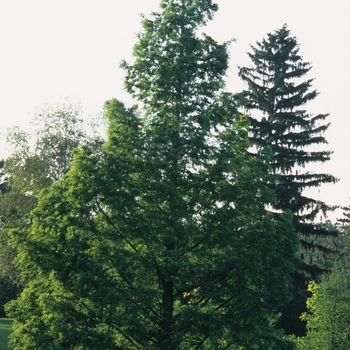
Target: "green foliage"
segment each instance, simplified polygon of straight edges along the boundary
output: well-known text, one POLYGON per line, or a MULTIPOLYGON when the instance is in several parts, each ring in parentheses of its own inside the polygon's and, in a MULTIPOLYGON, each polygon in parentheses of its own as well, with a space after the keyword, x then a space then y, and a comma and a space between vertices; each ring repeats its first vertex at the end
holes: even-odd
MULTIPOLYGON (((33 129, 27 132, 17 127, 8 130, 7 143, 11 151, 6 160, 1 162, 0 183, 1 194, 0 199, 0 316, 4 314, 3 305, 8 301, 16 298, 22 287, 19 276, 19 270, 12 264, 16 254, 15 246, 9 244, 12 229, 27 231, 31 226, 30 212, 37 206, 37 197, 40 191, 50 185, 68 171, 72 157, 72 150, 82 143, 93 143, 91 137, 83 130, 83 121, 79 116, 79 107, 69 102, 53 107, 48 105, 39 110, 31 125, 33 129)), ((96 147, 99 142, 95 142, 96 147)))
MULTIPOLYGON (((43 195, 35 212, 33 232, 23 240, 19 257, 29 284, 18 300, 9 306, 10 314, 15 317, 14 343, 21 349, 26 349, 31 343, 37 350, 55 346, 59 348, 74 344, 74 348, 95 349, 97 344, 103 344, 103 348, 175 348, 182 349, 195 348, 203 344, 204 348, 235 348, 236 343, 248 348, 268 349, 273 344, 284 343, 273 331, 268 315, 288 297, 286 269, 291 271, 296 242, 289 215, 283 215, 277 223, 264 211, 264 197, 269 193, 257 176, 263 176, 258 162, 242 153, 240 137, 236 134, 240 129, 240 121, 230 132, 225 131, 225 140, 230 133, 233 138, 231 156, 223 156, 218 167, 210 163, 201 170, 180 178, 176 187, 155 166, 152 157, 140 158, 145 148, 135 148, 141 141, 137 118, 117 101, 109 101, 107 113, 111 119, 110 138, 102 153, 94 153, 88 149, 77 152, 72 170, 43 195), (225 179, 225 172, 233 166, 230 174, 235 176, 235 185, 225 179), (120 134, 113 133, 120 127, 124 132, 120 134), (213 192, 213 177, 217 181, 213 192), (275 293, 272 284, 280 293, 275 293)), ((243 148, 247 141, 243 138, 243 148)))
POLYGON ((125 86, 142 105, 129 108, 115 98, 106 103, 105 114, 109 121, 108 140, 101 149, 86 146, 76 150, 71 170, 40 195, 39 203, 32 215, 32 232, 17 232, 18 261, 26 287, 18 299, 8 305, 9 316, 14 317, 14 331, 11 340, 16 349, 167 349, 293 349, 293 344, 274 329, 274 318, 277 308, 289 298, 289 274, 294 268, 297 241, 290 210, 276 218, 264 209, 273 199, 273 192, 265 185, 271 181, 268 171, 268 155, 249 156, 248 120, 237 112, 233 96, 223 90, 225 73, 228 66, 227 44, 219 44, 205 34, 200 39, 195 33, 218 10, 211 0, 161 1, 162 13, 143 21, 144 30, 134 48, 134 65, 122 64, 126 71, 125 86))
MULTIPOLYGON (((255 151, 269 147, 272 153, 270 164, 273 177, 271 184, 276 196, 270 207, 276 212, 291 210, 293 214, 293 224, 300 237, 300 250, 298 255, 302 261, 299 270, 309 278, 316 279, 329 268, 327 264, 329 257, 337 253, 335 246, 329 243, 337 236, 338 232, 333 226, 319 223, 320 216, 326 217, 327 211, 332 209, 322 201, 312 198, 305 194, 305 190, 315 189, 323 184, 337 182, 336 178, 329 174, 310 172, 306 167, 311 164, 327 162, 332 152, 323 149, 327 142, 323 135, 330 124, 325 123, 328 114, 311 115, 305 109, 305 105, 315 99, 319 93, 311 88, 313 79, 304 79, 311 68, 309 62, 304 62, 299 53, 299 48, 296 38, 292 37, 286 25, 280 29, 267 35, 267 38, 251 46, 252 52, 248 54, 252 61, 252 68, 240 67, 239 75, 249 88, 239 95, 242 105, 250 114, 250 140, 255 151)), ((299 334, 303 333, 298 318, 305 305, 307 279, 299 276, 295 272, 293 289, 294 299, 284 312, 280 323, 288 333, 299 334)))
POLYGON ((348 271, 337 265, 329 276, 319 284, 312 282, 309 285, 308 291, 313 294, 307 301, 307 307, 308 311, 302 315, 302 319, 306 321, 308 332, 306 337, 299 340, 300 349, 311 350, 315 350, 319 349, 326 350, 345 350, 350 348, 350 334, 349 330, 350 324, 350 276, 348 271))
POLYGON ((10 190, 8 184, 7 177, 4 171, 4 161, 0 161, 0 166, 0 242, 0 317, 4 317, 5 314, 3 306, 10 300, 15 299, 21 289, 19 277, 19 271, 14 267, 12 263, 16 253, 14 249, 8 245, 9 237, 9 233, 7 229, 7 222, 10 217, 12 218, 14 214, 10 208, 22 201, 20 200, 19 196, 14 196, 10 197, 10 201, 8 195, 10 190))
POLYGON ((350 232, 350 206, 346 206, 348 207, 342 207, 343 213, 342 217, 337 219, 337 223, 336 224, 342 236, 348 236, 350 232))
POLYGON ((336 240, 337 246, 340 252, 340 257, 339 257, 342 262, 342 263, 347 269, 350 265, 350 210, 350 206, 346 206, 348 207, 342 207, 343 213, 342 217, 337 219, 336 226, 340 233, 339 238, 338 236, 336 240))
POLYGON ((327 143, 323 135, 329 125, 322 122, 327 118, 327 114, 312 115, 307 113, 304 106, 315 98, 318 94, 315 90, 311 90, 313 79, 301 81, 311 68, 309 63, 303 62, 296 39, 291 36, 288 27, 284 26, 279 30, 268 35, 267 39, 257 43, 257 47, 252 46, 253 53, 249 55, 253 63, 253 68, 240 68, 240 76, 248 85, 248 90, 242 94, 244 107, 249 111, 257 110, 263 113, 261 117, 250 117, 251 125, 251 141, 259 149, 267 146, 272 149, 271 167, 277 183, 275 189, 277 196, 272 206, 278 210, 290 209, 294 215, 294 224, 301 237, 301 246, 306 249, 310 248, 322 251, 322 246, 310 244, 312 239, 318 235, 335 235, 337 230, 328 230, 323 226, 313 222, 318 214, 325 214, 329 207, 323 202, 307 197, 303 194, 303 190, 315 188, 325 183, 333 183, 337 181, 332 175, 311 173, 303 169, 309 164, 328 161, 332 152, 323 150, 316 147, 327 143))
POLYGON ((8 130, 7 139, 7 143, 11 150, 10 156, 5 161, 5 172, 10 175, 9 180, 10 186, 15 188, 22 192, 29 192, 37 196, 41 189, 47 187, 53 182, 57 180, 69 170, 72 157, 72 150, 82 143, 88 143, 90 139, 83 127, 83 120, 80 116, 80 106, 69 101, 55 106, 46 105, 38 110, 31 123, 31 130, 25 131, 17 127, 8 130))

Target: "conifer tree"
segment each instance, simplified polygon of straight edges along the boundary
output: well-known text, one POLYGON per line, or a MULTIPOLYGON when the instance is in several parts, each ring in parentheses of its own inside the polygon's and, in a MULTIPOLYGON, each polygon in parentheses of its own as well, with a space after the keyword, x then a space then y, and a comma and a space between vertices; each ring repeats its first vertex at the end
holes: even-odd
MULTIPOLYGON (((329 230, 326 226, 316 222, 319 215, 326 215, 327 210, 331 209, 327 204, 320 200, 314 199, 304 194, 304 190, 316 188, 323 184, 337 182, 336 178, 329 174, 309 172, 308 166, 317 163, 324 163, 330 159, 332 152, 323 149, 323 145, 327 144, 324 134, 329 126, 326 122, 327 114, 311 115, 305 109, 305 105, 315 99, 318 95, 317 91, 312 89, 313 80, 304 78, 311 68, 310 63, 304 62, 299 53, 299 48, 296 38, 292 37, 286 25, 280 29, 267 35, 266 39, 251 46, 252 52, 248 54, 253 64, 251 68, 243 67, 239 69, 239 74, 243 81, 247 83, 248 89, 242 93, 242 103, 245 109, 250 115, 250 138, 252 145, 258 150, 268 147, 272 153, 272 158, 270 163, 274 180, 271 185, 276 194, 276 198, 271 204, 275 213, 288 209, 293 212, 293 223, 300 237, 300 257, 304 260, 301 269, 314 279, 323 271, 321 267, 314 264, 313 258, 317 255, 329 254, 333 252, 329 247, 325 247, 318 237, 332 237, 337 234, 337 230, 329 230)), ((296 277, 303 289, 305 284, 305 280, 296 277)))
POLYGON ((342 207, 343 212, 342 213, 342 217, 337 219, 337 226, 340 232, 344 235, 348 235, 350 232, 350 206, 344 206, 346 207, 342 207))
MULTIPOLYGON (((323 202, 303 195, 303 190, 317 187, 322 184, 337 182, 333 175, 325 174, 316 174, 308 170, 307 166, 316 163, 323 163, 329 160, 332 152, 323 150, 318 150, 315 146, 327 144, 324 134, 330 124, 324 122, 328 115, 324 114, 312 115, 305 110, 305 105, 314 99, 318 94, 316 90, 312 90, 312 79, 301 81, 311 68, 310 64, 302 60, 297 42, 285 25, 279 30, 271 34, 255 47, 251 46, 253 53, 248 54, 253 63, 253 68, 240 68, 240 76, 248 85, 248 90, 244 92, 244 106, 248 111, 257 110, 263 113, 261 117, 251 116, 251 142, 259 148, 270 147, 272 151, 272 158, 271 165, 273 172, 278 178, 275 190, 277 197, 272 206, 277 210, 290 209, 294 214, 294 224, 301 237, 302 248, 310 246, 310 241, 306 238, 318 235, 328 235, 334 233, 324 230, 323 225, 318 225, 312 222, 319 213, 324 213, 331 208, 323 202)), ((322 250, 322 246, 314 246, 314 248, 322 250)))
POLYGON ((342 213, 342 217, 337 219, 337 221, 336 226, 339 231, 340 235, 337 239, 337 243, 341 252, 340 256, 341 256, 342 263, 348 268, 350 265, 350 206, 345 206, 347 207, 342 207, 343 212, 342 213))
POLYGON ((267 159, 246 156, 249 145, 247 120, 239 116, 231 94, 224 91, 224 77, 228 64, 227 43, 219 44, 209 36, 197 37, 198 29, 211 19, 218 7, 210 0, 162 0, 160 13, 143 21, 143 29, 134 48, 135 61, 131 66, 124 62, 126 88, 141 105, 128 108, 116 98, 107 102, 105 112, 109 121, 108 140, 100 151, 85 147, 77 151, 70 171, 42 195, 33 214, 33 228, 31 234, 23 237, 18 232, 19 260, 27 286, 19 299, 8 306, 9 314, 15 319, 12 343, 19 349, 167 349, 286 349, 292 347, 274 331, 272 321, 276 308, 288 299, 289 272, 293 270, 297 240, 289 211, 274 219, 264 208, 274 194, 266 185, 269 181, 267 159))

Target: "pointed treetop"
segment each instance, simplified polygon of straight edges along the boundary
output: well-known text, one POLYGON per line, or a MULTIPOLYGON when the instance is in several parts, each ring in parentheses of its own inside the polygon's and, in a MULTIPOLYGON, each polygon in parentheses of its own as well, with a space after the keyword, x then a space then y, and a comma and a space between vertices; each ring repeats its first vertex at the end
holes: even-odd
MULTIPOLYGON (((265 38, 260 42, 256 42, 256 46, 251 45, 252 53, 248 53, 248 55, 256 66, 258 68, 257 73, 261 73, 267 70, 271 73, 274 72, 273 76, 271 75, 271 81, 275 83, 276 79, 290 79, 299 78, 305 75, 311 68, 310 62, 304 62, 302 56, 299 55, 299 46, 296 37, 292 36, 286 24, 284 24, 281 28, 271 33, 268 33, 266 40, 265 38)), ((309 79, 310 84, 314 79, 309 79)))
MULTIPOLYGON (((144 18, 143 23, 143 30, 138 36, 138 40, 133 49, 134 62, 131 66, 124 61, 121 66, 126 70, 125 85, 126 89, 134 98, 142 103, 147 112, 147 116, 153 116, 160 113, 164 115, 191 116, 202 114, 225 85, 224 77, 228 68, 228 57, 227 47, 229 43, 219 44, 208 35, 198 36, 198 29, 211 19, 218 6, 211 0, 163 0, 161 4, 162 12, 153 14, 152 19, 144 18)), ((198 119, 191 122, 202 124, 198 119)))

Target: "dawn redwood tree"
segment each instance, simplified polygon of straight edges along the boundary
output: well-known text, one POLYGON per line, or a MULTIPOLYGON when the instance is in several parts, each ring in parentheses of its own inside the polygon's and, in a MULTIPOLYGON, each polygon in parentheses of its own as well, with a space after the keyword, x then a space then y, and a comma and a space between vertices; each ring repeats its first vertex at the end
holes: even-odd
POLYGON ((272 323, 277 308, 288 300, 289 274, 294 267, 297 239, 288 210, 276 219, 264 209, 272 200, 273 192, 266 185, 269 180, 267 155, 259 157, 248 156, 248 121, 238 113, 232 95, 224 91, 224 76, 228 66, 227 43, 219 44, 207 35, 197 36, 198 29, 211 19, 218 6, 210 0, 162 0, 160 13, 154 13, 152 19, 143 19, 143 29, 134 48, 134 64, 123 63, 126 88, 141 105, 128 108, 116 98, 107 102, 104 110, 109 122, 107 143, 99 150, 86 146, 76 151, 71 170, 42 194, 32 217, 33 227, 30 234, 17 233, 19 254, 18 259, 27 286, 19 298, 8 306, 9 315, 15 319, 12 343, 16 349, 167 349, 292 349, 291 345, 275 331, 272 323))
MULTIPOLYGON (((312 87, 313 79, 304 79, 311 68, 309 62, 304 62, 299 53, 299 48, 296 38, 292 37, 286 25, 280 29, 267 35, 266 39, 251 46, 252 52, 248 54, 252 62, 252 68, 243 67, 239 69, 239 75, 249 88, 241 94, 243 106, 250 115, 250 140, 256 151, 268 147, 272 153, 270 164, 274 180, 271 186, 276 194, 276 198, 271 204, 275 213, 289 209, 293 214, 293 224, 300 237, 300 257, 304 260, 300 268, 310 276, 315 279, 322 270, 320 266, 315 265, 315 257, 335 253, 332 249, 322 244, 322 237, 333 237, 337 235, 337 231, 315 221, 320 214, 325 215, 330 208, 324 201, 311 198, 304 194, 304 190, 316 188, 323 184, 332 183, 337 181, 335 177, 329 174, 310 172, 307 167, 315 163, 323 163, 329 160, 332 152, 323 149, 322 145, 327 144, 324 134, 330 124, 325 122, 328 114, 311 115, 305 109, 305 105, 315 99, 318 94, 312 87)), ((287 313, 305 307, 305 296, 298 305, 293 305, 287 313)), ((295 276, 295 280, 305 292, 305 280, 300 276, 295 276)), ((295 327, 300 313, 295 315, 291 327, 295 327)))

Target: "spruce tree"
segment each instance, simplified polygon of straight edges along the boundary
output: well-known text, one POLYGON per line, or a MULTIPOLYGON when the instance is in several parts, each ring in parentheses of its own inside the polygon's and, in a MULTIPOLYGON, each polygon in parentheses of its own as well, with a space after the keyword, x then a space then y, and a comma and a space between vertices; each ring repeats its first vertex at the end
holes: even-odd
POLYGON ((130 65, 124 62, 126 88, 140 104, 129 108, 115 98, 107 102, 105 112, 109 121, 108 140, 100 151, 85 147, 77 151, 70 171, 47 191, 43 192, 33 215, 33 228, 31 234, 24 237, 18 232, 19 260, 27 286, 19 299, 9 305, 8 311, 15 320, 12 342, 19 349, 172 349, 288 349, 290 345, 275 332, 272 321, 276 308, 288 299, 289 272, 293 269, 297 240, 288 211, 276 219, 264 209, 274 194, 266 185, 269 181, 267 160, 246 156, 249 145, 247 120, 239 116, 231 94, 224 91, 224 77, 228 64, 227 43, 220 44, 207 35, 197 36, 198 31, 218 8, 211 0, 162 0, 160 13, 143 21, 143 30, 134 49, 135 62, 130 65))
MULTIPOLYGON (((270 163, 274 180, 271 185, 276 194, 276 199, 271 203, 272 209, 275 213, 288 209, 293 212, 293 223, 300 237, 300 250, 299 255, 303 261, 299 268, 314 279, 324 270, 321 266, 317 266, 314 262, 315 257, 333 253, 332 249, 321 244, 324 237, 332 237, 337 234, 336 230, 330 230, 318 220, 321 214, 325 216, 330 207, 324 202, 310 197, 304 194, 304 190, 316 188, 323 184, 334 183, 338 180, 330 174, 315 173, 310 170, 310 166, 315 163, 323 163, 330 160, 332 152, 323 149, 323 145, 327 144, 324 134, 330 124, 326 122, 328 114, 321 114, 313 115, 306 112, 305 105, 317 97, 318 92, 312 88, 313 79, 304 78, 311 68, 310 63, 304 62, 299 53, 299 48, 296 38, 292 36, 286 25, 280 29, 267 35, 267 38, 251 47, 252 52, 248 54, 253 64, 251 68, 243 67, 239 68, 239 75, 249 88, 241 94, 243 106, 250 115, 250 137, 251 143, 255 150, 269 148, 273 156, 270 163)), ((295 280, 304 289, 305 279, 295 276, 295 280)), ((304 302, 302 298, 298 304, 302 306, 304 302)), ((294 305, 293 310, 299 309, 294 305)), ((291 324, 296 324, 295 319, 291 324)))

